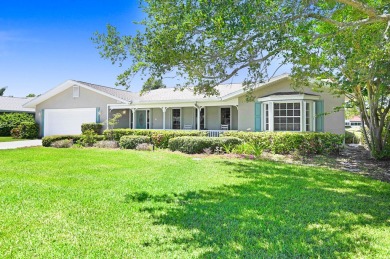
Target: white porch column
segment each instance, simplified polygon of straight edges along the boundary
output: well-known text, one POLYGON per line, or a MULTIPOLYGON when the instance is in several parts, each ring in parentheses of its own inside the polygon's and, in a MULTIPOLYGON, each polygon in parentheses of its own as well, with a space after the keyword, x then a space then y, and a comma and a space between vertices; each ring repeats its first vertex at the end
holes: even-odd
POLYGON ((163 114, 163 128, 165 131, 166 127, 166 113, 167 107, 161 107, 163 114))
POLYGON ((233 117, 232 106, 230 106, 230 122, 229 129, 232 130, 233 117))
POLYGON ((109 106, 107 103, 107 112, 106 116, 107 118, 106 122, 107 126, 107 129, 109 129, 109 106))
POLYGON ((201 120, 200 115, 201 117, 201 111, 202 107, 197 107, 197 130, 200 130, 201 129, 200 124, 201 120))
POLYGON ((131 128, 135 129, 136 127, 136 110, 138 109, 135 108, 130 109, 132 110, 133 127, 131 128))

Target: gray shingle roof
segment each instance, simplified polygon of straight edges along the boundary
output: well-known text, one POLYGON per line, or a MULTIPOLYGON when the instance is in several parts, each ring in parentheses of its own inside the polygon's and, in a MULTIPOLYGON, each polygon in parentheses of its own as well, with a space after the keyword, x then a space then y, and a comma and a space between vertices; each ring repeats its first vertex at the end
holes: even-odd
POLYGON ((121 99, 127 101, 133 100, 139 96, 139 94, 124 90, 117 89, 109 87, 99 85, 85 82, 81 81, 73 80, 74 81, 87 86, 96 90, 103 92, 121 99))
MULTIPOLYGON (((220 100, 221 98, 236 94, 243 90, 242 84, 228 84, 220 85, 215 87, 218 92, 219 92, 219 96, 205 96, 202 94, 194 94, 193 89, 189 88, 186 88, 182 90, 174 88, 165 88, 153 90, 143 94, 118 89, 85 82, 76 80, 71 80, 73 81, 118 98, 125 101, 130 101, 134 103, 153 103, 172 101, 177 101, 181 102, 190 101, 209 101, 220 100)), ((277 81, 277 80, 288 77, 288 74, 284 74, 271 78, 268 82, 258 85, 260 86, 277 81)))
POLYGON ((0 97, 0 112, 31 112, 31 113, 35 112, 35 109, 33 108, 24 108, 23 105, 24 104, 34 98, 13 97, 1 96, 0 97))
POLYGON ((153 90, 145 93, 141 95, 138 91, 137 93, 132 92, 99 85, 89 83, 81 81, 73 80, 74 81, 81 84, 116 97, 126 101, 141 102, 176 101, 213 100, 217 100, 221 97, 231 94, 241 89, 242 89, 242 85, 238 84, 220 85, 216 87, 220 94, 219 96, 204 96, 203 94, 199 94, 195 95, 192 89, 186 88, 182 90, 174 88, 165 88, 153 90))
POLYGON ((146 102, 169 101, 184 101, 189 100, 187 101, 214 100, 218 100, 219 98, 237 91, 243 88, 241 84, 230 84, 228 85, 220 85, 215 88, 220 92, 219 96, 204 96, 203 94, 199 94, 195 95, 192 88, 186 88, 182 90, 173 88, 164 88, 155 90, 145 93, 138 98, 137 101, 142 102, 146 102))

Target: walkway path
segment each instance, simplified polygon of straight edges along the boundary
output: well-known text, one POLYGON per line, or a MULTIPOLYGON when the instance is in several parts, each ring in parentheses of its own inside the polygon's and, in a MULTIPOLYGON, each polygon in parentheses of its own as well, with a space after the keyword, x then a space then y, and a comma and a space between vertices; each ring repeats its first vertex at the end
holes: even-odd
POLYGON ((21 141, 4 142, 0 142, 0 150, 3 149, 13 149, 25 147, 41 146, 42 144, 42 140, 25 140, 21 141))

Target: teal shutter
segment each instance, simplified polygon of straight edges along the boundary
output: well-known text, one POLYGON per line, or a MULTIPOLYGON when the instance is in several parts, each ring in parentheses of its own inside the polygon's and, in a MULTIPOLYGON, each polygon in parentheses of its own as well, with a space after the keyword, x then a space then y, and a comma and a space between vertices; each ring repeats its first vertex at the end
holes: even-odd
POLYGON ((255 102, 255 131, 261 131, 261 102, 255 102))
POLYGON ((100 107, 97 107, 96 110, 96 123, 100 123, 100 107))
POLYGON ((41 135, 43 138, 44 134, 44 122, 45 121, 44 117, 45 119, 44 114, 44 109, 42 109, 41 112, 41 135))
POLYGON ((324 130, 324 101, 322 100, 320 100, 315 102, 315 107, 316 115, 315 113, 316 131, 319 132, 323 132, 324 130))

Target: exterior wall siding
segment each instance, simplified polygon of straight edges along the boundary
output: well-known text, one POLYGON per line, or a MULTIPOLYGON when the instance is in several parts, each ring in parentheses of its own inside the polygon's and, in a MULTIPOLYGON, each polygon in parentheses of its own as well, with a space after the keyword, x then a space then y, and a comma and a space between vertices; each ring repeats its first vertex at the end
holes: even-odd
POLYGON ((80 96, 76 98, 73 98, 73 88, 71 87, 41 103, 36 106, 36 112, 35 117, 36 121, 40 126, 43 130, 42 110, 47 109, 61 109, 84 108, 100 108, 100 122, 104 124, 104 130, 107 125, 106 118, 107 120, 107 104, 110 104, 118 102, 116 100, 87 89, 80 87, 80 96))
POLYGON ((163 114, 162 109, 158 108, 151 109, 152 111, 152 123, 151 128, 154 129, 163 129, 163 114))
MULTIPOLYGON (((107 110, 107 104, 118 104, 117 100, 108 97, 86 89, 80 86, 80 96, 77 98, 73 98, 73 89, 71 87, 36 106, 36 120, 43 129, 43 124, 42 120, 43 116, 42 110, 47 109, 97 108, 100 108, 100 122, 104 123, 104 128, 106 128, 107 110)), ((342 105, 344 101, 343 97, 335 97, 327 93, 318 93, 314 92, 309 88, 303 92, 320 95, 322 100, 324 100, 324 111, 331 114, 325 116, 324 121, 324 131, 341 134, 344 133, 344 111, 333 112, 333 108, 342 105)), ((231 106, 231 109, 232 130, 251 131, 255 131, 255 107, 254 102, 247 102, 245 96, 240 96, 237 102, 239 107, 231 106)), ((206 106, 205 111, 206 120, 205 123, 205 128, 211 130, 220 130, 220 125, 221 107, 230 107, 230 106, 223 106, 221 102, 221 106, 206 106)), ((254 91, 254 97, 257 98, 279 92, 288 92, 295 91, 290 88, 290 81, 286 79, 275 83, 264 88, 254 91)), ((196 129, 195 107, 185 107, 181 109, 181 129, 186 125, 192 125, 192 129, 196 129)), ((150 128, 155 129, 163 129, 163 113, 161 108, 151 108, 151 113, 150 128)), ((129 116, 130 109, 116 109, 110 112, 110 117, 115 113, 120 112, 123 114, 116 128, 129 128, 131 124, 129 116)), ((172 108, 168 108, 166 111, 165 123, 166 129, 172 129, 172 108)), ((214 103, 211 105, 218 105, 218 103, 214 103)))
MULTIPOLYGON (((320 95, 322 100, 324 100, 324 107, 325 113, 331 113, 324 117, 324 131, 339 134, 344 134, 345 131, 344 126, 344 111, 333 112, 333 108, 341 106, 344 102, 344 97, 336 97, 330 94, 325 92, 319 93, 315 92, 307 88, 303 90, 306 93, 320 95)), ((247 131, 255 131, 255 116, 254 111, 255 107, 253 102, 247 102, 245 96, 239 97, 238 124, 238 130, 247 131)), ((290 80, 284 80, 267 87, 254 91, 253 95, 257 98, 279 92, 290 92, 294 91, 290 86, 290 80)))

